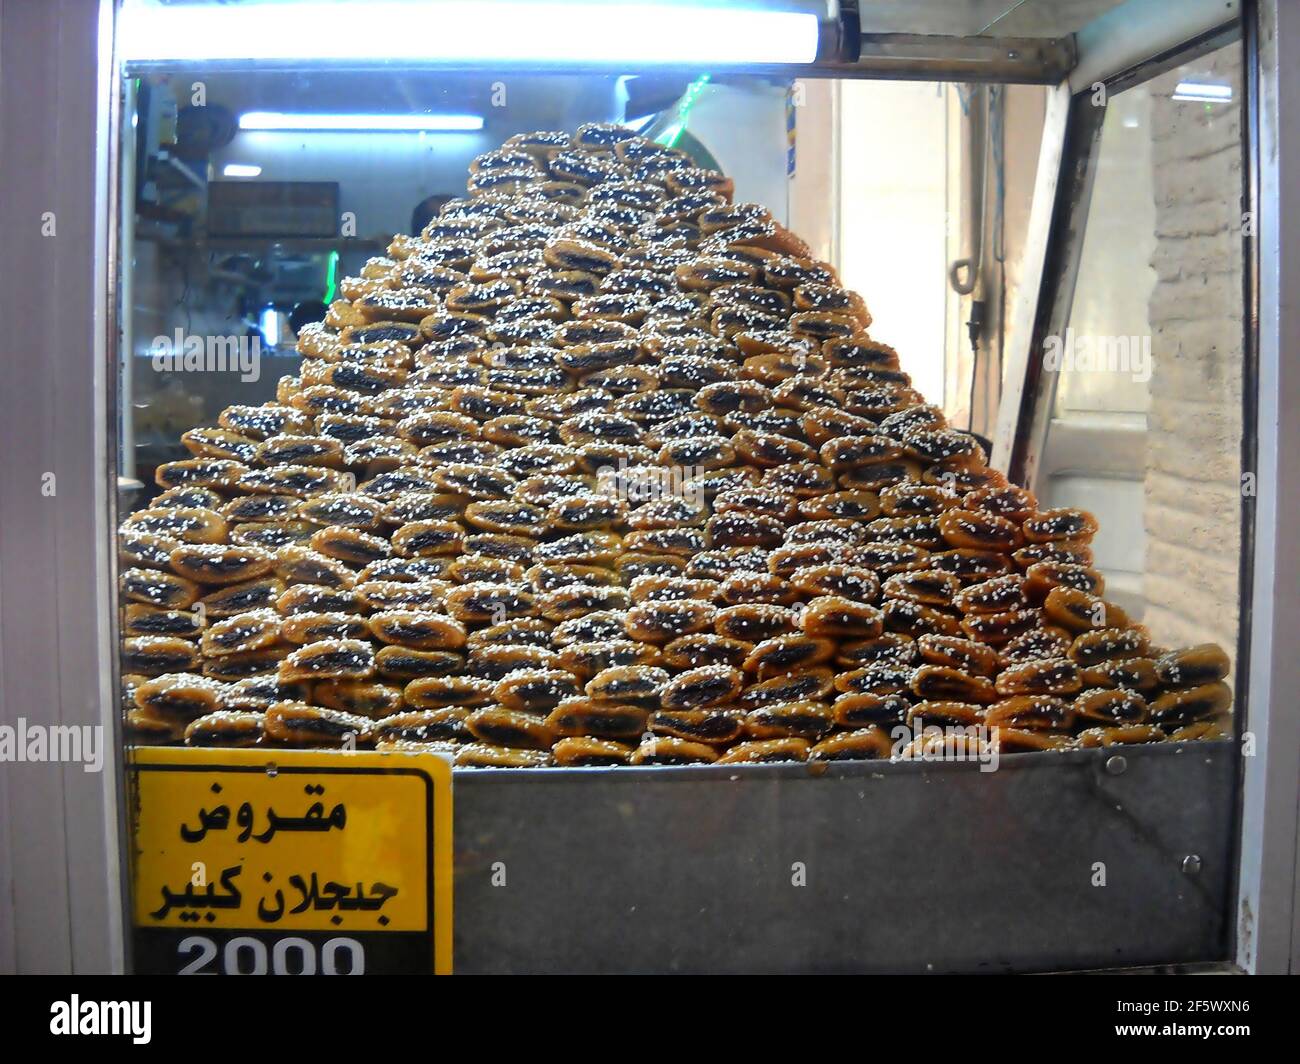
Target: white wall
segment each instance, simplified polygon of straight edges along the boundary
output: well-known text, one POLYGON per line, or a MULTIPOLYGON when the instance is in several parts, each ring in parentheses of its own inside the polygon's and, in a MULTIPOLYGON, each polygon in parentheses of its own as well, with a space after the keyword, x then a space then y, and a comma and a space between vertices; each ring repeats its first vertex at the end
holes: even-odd
POLYGON ((788 184, 789 214, 787 225, 810 245, 814 257, 834 263, 839 261, 839 220, 838 215, 840 168, 839 135, 839 102, 842 82, 831 79, 801 79, 796 85, 796 168, 788 184))
POLYGON ((941 88, 932 83, 845 81, 840 86, 840 108, 839 267, 844 284, 862 294, 873 316, 872 337, 896 347, 917 388, 935 403, 943 404, 945 333, 947 307, 946 188, 947 178, 945 98, 941 88))

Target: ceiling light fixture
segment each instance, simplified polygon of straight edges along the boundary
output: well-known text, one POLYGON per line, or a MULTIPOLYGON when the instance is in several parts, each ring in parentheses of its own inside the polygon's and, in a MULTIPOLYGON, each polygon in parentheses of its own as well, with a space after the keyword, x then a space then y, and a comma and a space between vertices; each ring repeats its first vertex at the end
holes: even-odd
POLYGON ((237 5, 155 5, 129 0, 117 17, 119 55, 126 61, 285 60, 409 60, 433 63, 622 64, 802 64, 817 57, 822 6, 802 0, 786 0, 784 8, 750 3, 674 3, 511 0, 424 0, 414 3, 374 0, 367 2, 244 3, 237 5))

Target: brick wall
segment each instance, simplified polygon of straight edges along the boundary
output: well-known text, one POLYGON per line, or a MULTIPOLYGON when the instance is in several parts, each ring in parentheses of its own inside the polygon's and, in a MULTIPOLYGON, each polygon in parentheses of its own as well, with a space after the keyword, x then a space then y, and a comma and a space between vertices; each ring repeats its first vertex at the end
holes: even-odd
POLYGON ((1242 341, 1240 82, 1240 48, 1227 48, 1196 63, 1197 74, 1235 85, 1233 103, 1207 105, 1172 100, 1172 94, 1185 69, 1158 78, 1150 85, 1157 245, 1150 261, 1158 276, 1149 304, 1153 357, 1146 464, 1146 622, 1158 643, 1177 646, 1212 640, 1235 652, 1240 551, 1240 454, 1243 350, 1242 341))

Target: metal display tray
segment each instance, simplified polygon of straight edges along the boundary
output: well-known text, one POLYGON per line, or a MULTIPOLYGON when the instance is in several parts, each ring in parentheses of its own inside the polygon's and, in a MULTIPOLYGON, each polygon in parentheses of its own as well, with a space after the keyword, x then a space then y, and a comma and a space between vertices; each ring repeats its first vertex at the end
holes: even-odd
POLYGON ((1216 740, 1006 756, 992 773, 969 763, 867 762, 809 765, 589 769, 471 770, 455 772, 455 971, 460 972, 1011 972, 1106 968, 1219 960, 1227 956, 1236 778, 1234 742, 1216 740))

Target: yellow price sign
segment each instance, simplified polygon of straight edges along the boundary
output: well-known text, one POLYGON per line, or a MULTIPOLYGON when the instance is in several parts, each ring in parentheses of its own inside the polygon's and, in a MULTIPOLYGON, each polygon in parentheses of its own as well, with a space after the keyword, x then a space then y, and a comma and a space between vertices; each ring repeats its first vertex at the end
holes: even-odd
POLYGON ((133 788, 134 836, 132 863, 135 968, 137 972, 256 974, 347 974, 451 970, 452 934, 452 796, 450 762, 434 754, 145 748, 134 750, 129 765, 133 788))

